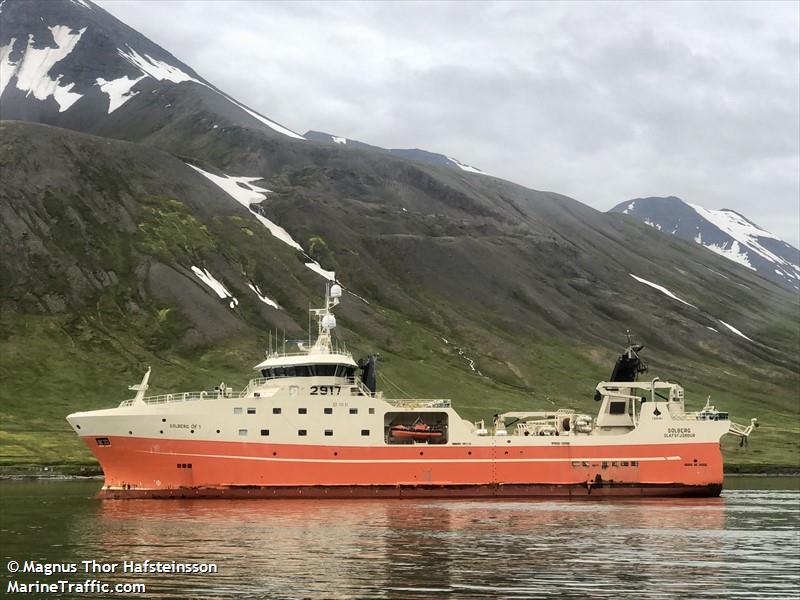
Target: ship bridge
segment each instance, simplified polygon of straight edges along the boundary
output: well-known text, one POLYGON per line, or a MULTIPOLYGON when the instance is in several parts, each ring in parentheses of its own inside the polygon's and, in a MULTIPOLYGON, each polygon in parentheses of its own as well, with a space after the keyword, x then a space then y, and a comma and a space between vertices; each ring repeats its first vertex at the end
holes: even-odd
POLYGON ((352 378, 358 366, 350 353, 342 352, 314 353, 302 353, 273 355, 253 368, 259 371, 263 378, 269 379, 283 377, 302 377, 331 376, 352 378))
MULTIPOLYGON (((300 352, 290 353, 269 352, 265 360, 254 367, 266 379, 289 377, 340 377, 354 382, 356 370, 365 368, 355 361, 350 353, 336 344, 332 338, 332 331, 336 326, 336 319, 331 310, 339 304, 342 290, 338 284, 328 285, 326 289, 324 308, 309 311, 318 319, 318 335, 312 346, 306 347, 300 342, 296 342, 300 352)), ((374 385, 369 387, 374 391, 374 385)))

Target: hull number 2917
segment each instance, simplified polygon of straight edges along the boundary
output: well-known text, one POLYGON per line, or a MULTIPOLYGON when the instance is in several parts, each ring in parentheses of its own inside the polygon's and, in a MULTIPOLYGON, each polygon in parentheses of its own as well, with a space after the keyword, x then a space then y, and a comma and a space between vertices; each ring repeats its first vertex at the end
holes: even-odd
POLYGON ((310 386, 310 395, 340 395, 341 386, 335 385, 320 385, 316 386, 310 386))

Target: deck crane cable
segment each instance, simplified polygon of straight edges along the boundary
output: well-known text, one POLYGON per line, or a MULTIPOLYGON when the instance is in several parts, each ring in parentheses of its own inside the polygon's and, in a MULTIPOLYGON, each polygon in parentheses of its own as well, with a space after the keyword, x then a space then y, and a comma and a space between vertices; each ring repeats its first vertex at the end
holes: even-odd
POLYGON ((379 370, 378 376, 386 383, 393 387, 399 391, 401 395, 405 396, 407 398, 411 398, 410 394, 392 381, 382 373, 379 370))

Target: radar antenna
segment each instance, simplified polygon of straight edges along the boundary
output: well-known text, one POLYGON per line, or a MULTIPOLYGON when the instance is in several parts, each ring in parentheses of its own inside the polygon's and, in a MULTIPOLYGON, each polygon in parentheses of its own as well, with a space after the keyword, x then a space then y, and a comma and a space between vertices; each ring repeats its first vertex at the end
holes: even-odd
POLYGON ((342 294, 342 288, 338 283, 326 283, 325 302, 324 308, 312 309, 309 312, 316 317, 318 321, 318 333, 317 338, 312 348, 312 351, 326 353, 331 351, 332 341, 331 332, 336 326, 336 319, 332 311, 335 307, 339 305, 342 294))

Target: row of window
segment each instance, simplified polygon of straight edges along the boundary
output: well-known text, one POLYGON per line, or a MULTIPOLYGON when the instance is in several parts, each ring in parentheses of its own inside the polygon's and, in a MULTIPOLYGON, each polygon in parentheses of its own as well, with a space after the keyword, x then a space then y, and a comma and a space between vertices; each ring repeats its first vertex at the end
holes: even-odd
MULTIPOLYGON (((243 414, 243 407, 233 407, 233 415, 239 415, 243 414)), ((251 415, 255 415, 258 410, 254 407, 248 407, 246 410, 246 414, 251 415)), ((333 407, 324 407, 323 413, 328 415, 333 414, 333 407)), ((298 414, 308 414, 307 408, 303 407, 298 407, 298 414)), ((281 414, 283 410, 279 407, 273 407, 272 412, 274 414, 281 414)), ((358 408, 349 408, 349 414, 354 415, 358 415, 358 408)), ((375 408, 371 406, 368 410, 369 414, 375 414, 375 408)))
MULTIPOLYGON (((611 467, 639 467, 639 461, 602 461, 600 464, 601 468, 605 469, 611 467)), ((598 463, 591 464, 586 461, 572 461, 572 467, 583 467, 598 466, 598 463)))
POLYGON ((192 464, 190 463, 178 463, 177 466, 177 468, 182 469, 192 469, 192 464))
POLYGON ((292 377, 303 377, 326 376, 344 377, 350 379, 354 378, 355 368, 344 365, 302 365, 298 366, 266 368, 261 370, 262 376, 269 379, 273 378, 292 377))
MULTIPOLYGON (((268 429, 260 429, 260 436, 270 436, 270 430, 268 429)), ((324 435, 329 437, 334 435, 333 429, 324 429, 324 435)), ((249 429, 238 429, 239 436, 247 436, 249 429)), ((305 429, 298 430, 298 436, 304 437, 308 435, 308 431, 305 429)), ((361 429, 361 436, 370 436, 370 430, 368 429, 361 429)))

